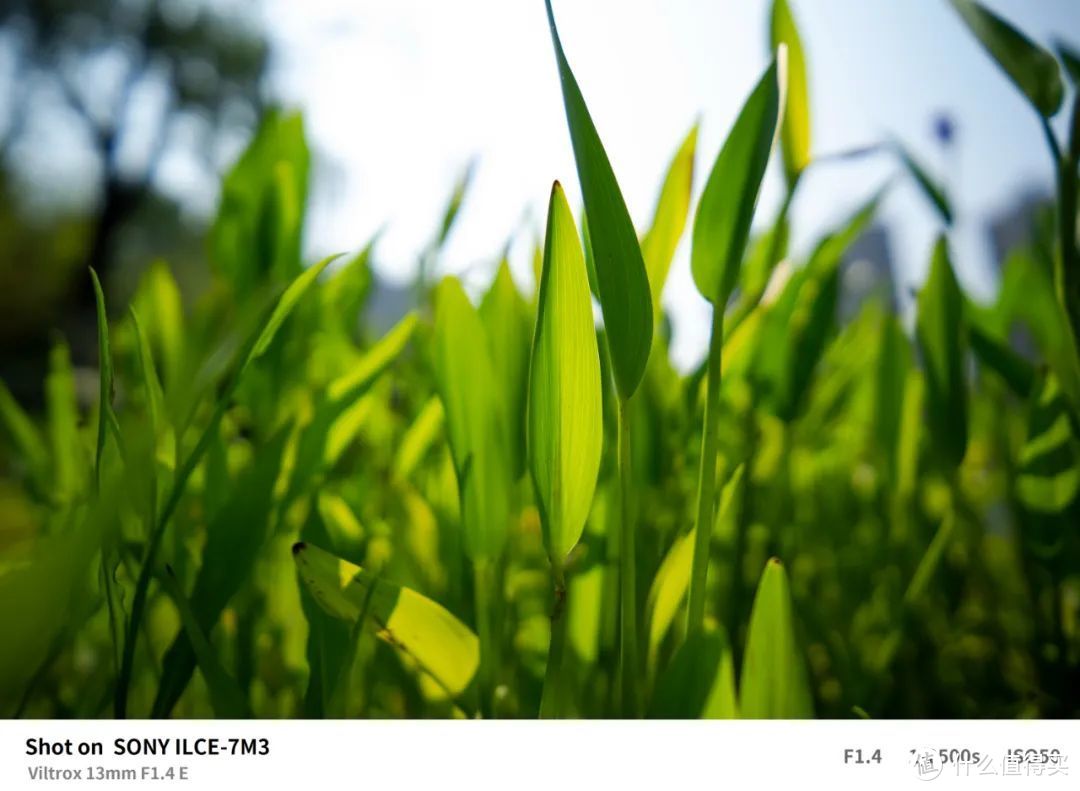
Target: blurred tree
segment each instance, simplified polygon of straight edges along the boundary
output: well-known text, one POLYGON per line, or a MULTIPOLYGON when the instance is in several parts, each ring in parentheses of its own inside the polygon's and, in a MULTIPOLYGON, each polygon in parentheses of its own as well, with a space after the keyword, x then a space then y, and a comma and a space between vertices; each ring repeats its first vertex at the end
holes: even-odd
POLYGON ((0 258, 0 307, 33 294, 63 295, 61 303, 14 311, 0 325, 0 356, 40 335, 59 318, 68 319, 91 304, 89 281, 83 267, 92 265, 107 281, 114 272, 120 246, 135 239, 141 259, 172 252, 183 231, 178 201, 184 190, 205 202, 230 144, 245 138, 263 110, 262 82, 268 61, 268 45, 258 23, 255 0, 1 0, 0 7, 0 228, 5 229, 0 258), (64 235, 63 260, 48 260, 51 248, 33 242, 51 228, 78 228, 64 235), (161 221, 169 218, 170 227, 141 234, 136 225, 161 221))

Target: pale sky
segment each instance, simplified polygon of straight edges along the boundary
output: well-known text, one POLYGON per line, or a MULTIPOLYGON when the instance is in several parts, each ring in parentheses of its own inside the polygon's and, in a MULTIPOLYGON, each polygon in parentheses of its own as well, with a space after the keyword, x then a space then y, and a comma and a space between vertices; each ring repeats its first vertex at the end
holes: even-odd
MULTIPOLYGON (((530 238, 541 227, 551 181, 559 178, 576 204, 577 181, 542 0, 272 0, 267 11, 271 34, 280 47, 271 82, 287 104, 303 110, 318 162, 306 245, 311 255, 358 248, 385 225, 378 257, 380 275, 400 283, 413 275, 419 250, 430 238, 456 176, 471 158, 478 160, 472 189, 441 264, 443 272, 465 273, 473 290, 487 284, 508 237, 519 232, 512 267, 521 287, 531 288, 530 238)), ((988 298, 996 289, 984 223, 1030 187, 1051 188, 1051 163, 1034 113, 971 37, 944 0, 790 0, 808 50, 814 153, 839 151, 894 136, 906 142, 950 187, 958 218, 953 237, 960 279, 977 294, 988 298), (945 110, 957 124, 956 157, 947 162, 932 136, 932 119, 945 110)), ((695 188, 697 194, 734 117, 768 60, 766 0, 553 0, 566 51, 639 229, 647 226, 667 161, 695 119, 701 119, 695 188)), ((830 166, 807 176, 794 206, 793 251, 803 252, 895 172, 894 162, 882 156, 863 163, 830 166)), ((896 187, 884 207, 902 288, 920 282, 938 222, 915 188, 906 181, 896 187)), ((686 245, 682 245, 663 299, 675 317, 675 358, 685 367, 702 356, 708 330, 708 307, 692 287, 686 245)), ((987 5, 1045 44, 1059 38, 1080 44, 1080 4, 1074 0, 985 0, 987 5)), ((774 216, 782 191, 776 167, 767 179, 755 222, 762 227, 774 216)))

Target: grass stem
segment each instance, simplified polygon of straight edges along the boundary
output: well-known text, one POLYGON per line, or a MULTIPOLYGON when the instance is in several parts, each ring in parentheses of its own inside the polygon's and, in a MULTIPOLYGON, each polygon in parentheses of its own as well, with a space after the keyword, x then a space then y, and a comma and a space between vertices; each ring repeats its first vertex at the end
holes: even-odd
POLYGON ((621 515, 620 590, 620 664, 622 683, 622 707, 624 717, 639 717, 641 712, 638 683, 638 640, 636 595, 636 542, 633 500, 632 461, 630 439, 630 404, 628 399, 620 398, 618 410, 618 468, 620 483, 621 515))
POLYGON ((707 366, 706 397, 703 434, 700 457, 694 547, 689 594, 687 635, 697 633, 704 628, 706 591, 710 542, 714 514, 717 459, 717 441, 722 361, 723 331, 723 306, 716 306, 713 311, 707 366))
POLYGON ((493 633, 492 595, 494 591, 495 574, 492 562, 486 559, 477 561, 474 567, 474 589, 477 630, 480 643, 480 663, 478 671, 479 694, 480 698, 479 710, 482 717, 490 719, 493 715, 495 684, 495 671, 497 664, 497 648, 493 633))
POLYGON ((566 606, 566 587, 563 572, 560 566, 553 564, 554 599, 551 617, 551 634, 540 711, 540 717, 544 719, 553 719, 561 716, 560 705, 563 695, 563 668, 567 627, 566 606))

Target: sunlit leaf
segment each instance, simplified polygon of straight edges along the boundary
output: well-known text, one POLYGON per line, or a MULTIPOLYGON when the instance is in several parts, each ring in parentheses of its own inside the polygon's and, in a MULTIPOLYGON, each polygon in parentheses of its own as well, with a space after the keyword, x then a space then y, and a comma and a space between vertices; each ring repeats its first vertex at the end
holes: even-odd
POLYGON ((675 719, 697 718, 714 719, 730 719, 738 717, 738 704, 736 698, 733 657, 727 638, 722 629, 715 628, 693 632, 677 651, 670 664, 659 677, 649 714, 652 718, 675 719))
POLYGON ((466 551, 472 559, 496 557, 504 545, 508 524, 510 468, 503 421, 503 409, 497 401, 499 391, 491 386, 495 378, 486 332, 477 311, 470 302, 458 280, 447 277, 437 288, 434 342, 434 362, 435 376, 446 414, 446 424, 461 494, 466 551))
POLYGON ((782 43, 787 49, 787 80, 786 105, 782 110, 783 119, 780 132, 784 168, 788 184, 793 184, 811 160, 811 126, 807 68, 801 37, 787 0, 774 0, 772 9, 770 32, 772 47, 776 52, 782 43))
POLYGON ((185 326, 181 293, 169 267, 165 262, 159 260, 150 264, 142 274, 131 304, 142 319, 147 340, 155 356, 165 386, 171 387, 176 385, 184 360, 185 326))
POLYGON ((393 466, 395 477, 400 480, 408 479, 436 441, 442 434, 445 418, 445 413, 442 402, 437 396, 433 396, 424 404, 416 418, 403 437, 397 449, 393 466))
POLYGON ((677 538, 661 563, 654 578, 646 601, 648 666, 654 668, 661 643, 675 618, 685 598, 689 585, 696 531, 692 529, 677 538))
POLYGON ((436 680, 455 698, 463 694, 475 677, 479 664, 479 641, 472 631, 441 605, 409 588, 396 585, 309 544, 299 543, 292 548, 301 579, 322 607, 330 614, 351 624, 356 623, 362 612, 366 614, 365 625, 370 624, 378 637, 413 660, 436 680))
POLYGON ((661 189, 650 228, 641 240, 641 250, 645 262, 652 299, 652 310, 654 321, 659 321, 661 314, 661 297, 675 252, 683 233, 689 213, 698 130, 696 123, 685 138, 671 161, 661 189))
POLYGON ((300 270, 301 229, 306 198, 310 159, 300 115, 271 111, 265 115, 252 141, 223 181, 220 205, 210 235, 211 260, 216 270, 223 274, 237 291, 241 293, 270 277, 281 283, 293 279, 300 270))
POLYGON ((739 684, 739 712, 742 717, 753 719, 792 718, 812 718, 814 711, 804 658, 797 641, 787 574, 783 565, 774 558, 767 563, 754 598, 739 684))
POLYGON ((550 0, 545 0, 561 82, 568 124, 588 219, 589 241, 596 270, 598 291, 619 395, 626 400, 634 393, 644 373, 650 351, 653 327, 652 300, 643 257, 633 225, 611 166, 575 78, 566 59, 556 28, 550 0))
POLYGON ((508 262, 504 259, 501 263, 491 287, 481 302, 479 312, 488 334, 492 362, 501 392, 498 399, 499 405, 504 411, 504 424, 507 430, 507 441, 514 478, 520 477, 525 471, 525 408, 527 387, 529 347, 533 330, 529 307, 514 283, 508 262))
POLYGON ((560 185, 556 181, 550 199, 542 276, 539 290, 537 319, 530 366, 528 412, 528 446, 530 465, 536 487, 546 545, 553 563, 562 564, 581 536, 591 504, 599 468, 603 432, 599 356, 583 254, 572 215, 560 185))

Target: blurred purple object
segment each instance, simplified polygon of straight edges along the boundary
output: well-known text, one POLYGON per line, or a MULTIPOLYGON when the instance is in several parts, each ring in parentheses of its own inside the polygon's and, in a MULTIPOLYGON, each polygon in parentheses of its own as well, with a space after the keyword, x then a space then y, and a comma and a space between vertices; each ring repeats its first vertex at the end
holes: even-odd
POLYGON ((944 146, 948 146, 953 143, 955 135, 955 125, 951 117, 945 113, 940 113, 934 119, 933 125, 935 138, 944 146))

